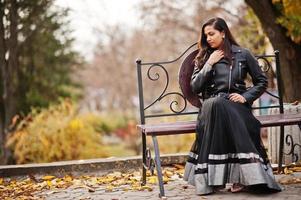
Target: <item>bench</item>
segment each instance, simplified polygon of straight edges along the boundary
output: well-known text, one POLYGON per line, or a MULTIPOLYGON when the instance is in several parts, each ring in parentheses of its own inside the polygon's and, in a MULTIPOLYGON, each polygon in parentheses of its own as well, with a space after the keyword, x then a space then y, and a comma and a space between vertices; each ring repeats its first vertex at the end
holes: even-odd
MULTIPOLYGON (((196 43, 189 47, 177 58, 171 61, 153 62, 143 62, 139 59, 136 60, 137 68, 138 87, 140 112, 140 123, 137 127, 142 137, 142 159, 143 163, 142 170, 142 184, 146 184, 146 170, 151 170, 152 173, 156 167, 160 192, 159 196, 164 198, 165 194, 161 166, 160 154, 157 136, 195 133, 196 123, 196 118, 199 110, 190 109, 196 107, 200 107, 201 103, 198 98, 190 92, 189 87, 190 78, 192 73, 193 65, 192 60, 195 56, 197 52, 196 43), (147 88, 145 84, 146 80, 150 82, 158 82, 163 89, 152 100, 144 98, 144 93, 150 89, 152 93, 156 87, 147 88), (156 118, 157 119, 169 117, 177 117, 180 116, 194 116, 194 120, 182 120, 171 122, 164 122, 160 121, 150 123, 147 120, 156 118), (147 135, 151 137, 155 154, 154 161, 151 155, 151 150, 147 146, 146 139, 147 135), (173 71, 178 70, 178 83, 171 85, 174 76, 170 76, 170 71, 173 71), (162 72, 166 80, 162 84, 162 80, 159 71, 162 72), (180 86, 180 91, 175 90, 174 85, 180 86), (177 97, 176 100, 170 100, 171 95, 177 97), (169 104, 169 110, 163 108, 168 108, 166 105, 167 100, 169 104), (182 60, 181 64, 175 64, 182 60), (156 107, 152 112, 150 109, 156 107), (145 106, 146 102, 149 105, 145 106)), ((267 115, 259 115, 255 117, 261 122, 262 127, 267 127, 280 126, 280 140, 278 166, 278 172, 282 172, 282 165, 284 142, 284 126, 301 124, 301 113, 297 114, 284 114, 284 109, 282 96, 283 92, 283 88, 281 84, 281 78, 279 56, 279 51, 276 50, 273 55, 258 55, 256 56, 263 71, 269 76, 275 76, 269 79, 269 82, 276 78, 277 84, 277 91, 278 95, 276 95, 268 89, 266 92, 272 98, 277 99, 277 105, 261 106, 253 107, 252 110, 260 110, 274 108, 279 109, 279 114, 267 115)), ((294 152, 289 152, 289 154, 294 154, 294 152)))

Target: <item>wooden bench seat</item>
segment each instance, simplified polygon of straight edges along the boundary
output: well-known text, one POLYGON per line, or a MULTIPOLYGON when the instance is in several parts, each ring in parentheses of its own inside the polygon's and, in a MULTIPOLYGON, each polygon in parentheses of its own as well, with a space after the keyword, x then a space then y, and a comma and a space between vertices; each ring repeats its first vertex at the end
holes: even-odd
MULTIPOLYGON (((196 125, 196 121, 177 121, 179 122, 168 123, 152 124, 138 125, 137 127, 142 130, 140 131, 143 133, 150 136, 153 135, 173 135, 177 134, 194 133, 195 131, 196 125)), ((280 114, 266 115, 256 116, 256 117, 261 123, 263 128, 264 127, 270 127, 284 125, 284 126, 288 125, 292 125, 296 124, 301 123, 301 113, 298 113, 294 114, 280 114)))

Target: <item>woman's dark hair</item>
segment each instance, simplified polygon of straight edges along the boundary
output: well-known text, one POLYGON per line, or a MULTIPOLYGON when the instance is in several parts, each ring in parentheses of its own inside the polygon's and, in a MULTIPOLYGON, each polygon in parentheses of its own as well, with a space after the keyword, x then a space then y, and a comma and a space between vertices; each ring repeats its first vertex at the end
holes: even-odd
POLYGON ((221 32, 225 33, 224 41, 222 44, 222 49, 224 52, 224 58, 231 62, 232 56, 231 49, 231 45, 234 44, 238 46, 239 46, 232 35, 224 19, 220 18, 216 17, 218 18, 213 18, 208 20, 202 27, 201 33, 200 37, 198 41, 198 47, 199 51, 195 59, 195 61, 198 67, 201 68, 205 63, 209 57, 210 55, 215 49, 211 48, 207 41, 207 38, 204 32, 205 27, 209 25, 213 26, 213 28, 221 32))

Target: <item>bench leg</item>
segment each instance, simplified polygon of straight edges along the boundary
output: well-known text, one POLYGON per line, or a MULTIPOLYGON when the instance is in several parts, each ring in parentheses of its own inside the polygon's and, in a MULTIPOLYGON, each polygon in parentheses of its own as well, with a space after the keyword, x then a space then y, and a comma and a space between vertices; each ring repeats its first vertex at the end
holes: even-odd
POLYGON ((142 169, 142 183, 140 184, 145 185, 146 183, 146 166, 145 168, 146 164, 146 136, 143 132, 142 135, 142 162, 143 160, 142 169))
POLYGON ((282 126, 284 125, 280 126, 280 137, 279 152, 278 167, 278 173, 281 173, 283 171, 282 166, 283 155, 284 141, 284 126, 282 126))
POLYGON ((160 194, 160 198, 165 196, 164 188, 163 183, 163 179, 161 167, 161 162, 160 158, 158 142, 156 136, 152 136, 153 144, 154 144, 155 156, 155 161, 157 173, 157 175, 159 183, 160 194))

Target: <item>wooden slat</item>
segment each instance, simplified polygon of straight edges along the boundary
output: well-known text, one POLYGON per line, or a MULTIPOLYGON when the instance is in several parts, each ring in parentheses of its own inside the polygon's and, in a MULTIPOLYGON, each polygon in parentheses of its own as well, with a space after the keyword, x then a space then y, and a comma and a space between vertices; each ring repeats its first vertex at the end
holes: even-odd
POLYGON ((299 123, 301 123, 301 113, 297 113, 293 114, 278 114, 268 115, 256 116, 256 117, 261 123, 263 128, 264 127, 268 127, 284 125, 295 125, 299 123))
MULTIPOLYGON (((196 125, 196 121, 181 121, 179 122, 164 123, 156 124, 139 125, 137 126, 144 134, 149 135, 172 135, 177 134, 194 133, 195 131, 196 125)), ((298 113, 294 114, 278 114, 268 115, 256 116, 256 117, 261 123, 263 128, 264 127, 268 127, 284 125, 295 125, 299 123, 301 123, 301 113, 298 113)))

